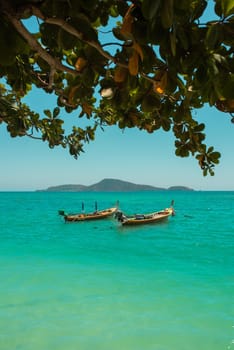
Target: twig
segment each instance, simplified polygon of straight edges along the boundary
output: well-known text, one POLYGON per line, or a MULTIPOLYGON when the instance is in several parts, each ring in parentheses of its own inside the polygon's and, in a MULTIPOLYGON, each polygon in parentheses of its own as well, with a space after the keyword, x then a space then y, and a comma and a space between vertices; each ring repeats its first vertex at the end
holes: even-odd
POLYGON ((59 59, 54 58, 44 49, 41 46, 34 37, 33 37, 22 23, 21 21, 16 18, 12 15, 12 11, 6 11, 5 14, 9 21, 10 21, 17 31, 28 43, 31 48, 39 54, 41 58, 47 62, 51 68, 52 71, 57 70, 61 71, 65 71, 73 75, 78 75, 78 72, 60 63, 59 59))
MULTIPOLYGON (((4 1, 4 12, 8 19, 13 25, 15 28, 28 43, 31 48, 38 53, 43 60, 47 62, 51 69, 50 72, 50 77, 49 81, 48 88, 52 88, 53 84, 53 76, 56 70, 63 71, 71 74, 76 76, 79 75, 79 72, 64 65, 56 58, 52 57, 37 41, 30 33, 22 23, 22 22, 15 17, 12 8, 9 8, 9 4, 4 1)), ((77 30, 64 20, 56 17, 46 18, 38 8, 34 6, 30 6, 33 15, 42 20, 46 23, 56 25, 77 38, 81 41, 86 43, 97 50, 101 55, 118 66, 128 69, 128 64, 120 62, 117 58, 113 56, 103 49, 103 46, 97 41, 89 40, 84 37, 83 33, 77 30)), ((139 75, 154 84, 155 80, 144 73, 139 71, 139 75)))
MULTIPOLYGON (((46 23, 51 24, 57 25, 80 40, 95 48, 100 54, 117 65, 128 69, 128 65, 120 62, 115 57, 111 55, 103 49, 103 47, 109 45, 107 44, 102 45, 98 42, 97 42, 85 39, 82 33, 78 31, 68 23, 62 19, 56 18, 55 17, 51 18, 46 18, 41 12, 38 8, 34 7, 32 9, 33 14, 38 17, 46 23)), ((140 73, 141 76, 153 83, 154 83, 154 79, 147 76, 143 73, 140 73)), ((116 45, 125 46, 124 45, 116 43, 114 44, 116 45)))

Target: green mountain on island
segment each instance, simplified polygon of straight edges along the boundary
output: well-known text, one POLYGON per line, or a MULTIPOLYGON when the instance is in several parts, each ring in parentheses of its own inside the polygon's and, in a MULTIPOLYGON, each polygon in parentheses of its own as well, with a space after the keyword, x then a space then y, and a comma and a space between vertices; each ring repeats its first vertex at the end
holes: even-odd
POLYGON ((193 189, 183 186, 175 186, 167 188, 156 187, 149 185, 137 184, 121 180, 115 179, 108 179, 108 178, 92 185, 88 186, 77 184, 68 184, 48 187, 47 189, 38 191, 55 192, 119 192, 152 191, 165 191, 169 190, 182 191, 193 191, 193 189))

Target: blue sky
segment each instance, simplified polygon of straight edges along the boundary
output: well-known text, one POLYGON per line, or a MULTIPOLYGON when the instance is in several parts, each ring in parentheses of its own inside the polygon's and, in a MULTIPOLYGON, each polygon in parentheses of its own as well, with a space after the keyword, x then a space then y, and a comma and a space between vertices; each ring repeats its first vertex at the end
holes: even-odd
MULTIPOLYGON (((106 128, 105 132, 98 130, 95 141, 85 146, 85 152, 76 160, 68 154, 68 150, 60 148, 49 149, 46 143, 24 137, 12 139, 7 132, 4 124, 0 124, 0 154, 1 160, 0 191, 29 190, 43 189, 51 186, 65 184, 80 184, 89 185, 100 181, 105 178, 115 178, 141 184, 147 184, 166 188, 176 185, 183 185, 199 190, 234 190, 234 126, 230 120, 230 116, 208 106, 194 112, 195 119, 206 124, 206 144, 213 147, 222 154, 220 165, 216 165, 215 176, 204 177, 194 157, 180 158, 175 156, 174 137, 171 132, 157 131, 153 134, 135 129, 127 129, 123 131, 114 126, 106 128)), ((31 108, 41 113, 44 109, 53 108, 54 99, 52 95, 46 95, 40 92, 32 91, 26 99, 31 108)), ((63 112, 62 114, 70 125, 74 124, 69 120, 82 121, 74 116, 78 113, 72 115, 63 112)))
MULTIPOLYGON (((0 132, 1 146, 0 150, 1 162, 0 190, 28 190, 43 189, 53 185, 68 184, 80 184, 89 185, 97 182, 105 178, 116 178, 136 183, 147 184, 166 188, 176 185, 184 185, 199 190, 234 190, 234 159, 233 152, 234 148, 233 127, 227 114, 218 111, 214 108, 206 107, 195 112, 196 119, 206 124, 207 145, 212 145, 222 153, 221 163, 216 167, 215 177, 208 176, 204 178, 196 160, 192 157, 186 158, 175 157, 174 136, 171 132, 158 131, 152 134, 134 129, 126 129, 124 132, 116 127, 107 127, 104 132, 99 130, 94 141, 85 146, 85 152, 76 160, 68 154, 68 150, 61 148, 49 149, 46 143, 25 137, 19 138, 11 138, 8 134, 4 125, 0 125, 0 132)), ((53 106, 52 96, 34 92, 27 99, 31 107, 39 111, 53 106)), ((80 119, 64 114, 66 119, 72 118, 79 121, 80 119)))

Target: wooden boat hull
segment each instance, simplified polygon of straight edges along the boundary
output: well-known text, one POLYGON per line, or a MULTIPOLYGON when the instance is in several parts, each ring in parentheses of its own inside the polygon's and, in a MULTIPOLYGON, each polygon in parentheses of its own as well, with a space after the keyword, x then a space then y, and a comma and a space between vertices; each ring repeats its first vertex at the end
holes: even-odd
POLYGON ((125 216, 123 215, 119 220, 123 226, 127 226, 140 225, 150 224, 160 222, 167 220, 170 216, 174 215, 174 211, 173 208, 167 208, 163 210, 149 214, 141 215, 137 215, 130 217, 125 216))
POLYGON ((95 220, 99 220, 107 218, 113 215, 117 209, 117 208, 113 207, 115 208, 109 208, 104 210, 98 211, 91 213, 87 213, 69 214, 65 214, 63 215, 66 222, 75 222, 82 221, 95 220))

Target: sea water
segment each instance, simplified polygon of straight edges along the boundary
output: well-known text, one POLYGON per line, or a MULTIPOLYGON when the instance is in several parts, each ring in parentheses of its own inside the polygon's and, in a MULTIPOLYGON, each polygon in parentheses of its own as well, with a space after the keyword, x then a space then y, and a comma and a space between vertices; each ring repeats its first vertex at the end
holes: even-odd
POLYGON ((160 191, 156 192, 114 193, 76 193, 20 192, 0 193, 0 350, 6 350, 144 350, 209 350, 234 349, 234 196, 234 192, 182 192, 160 191), (72 212, 80 211, 83 201, 86 212, 93 211, 95 200, 99 209, 114 206, 118 200, 121 209, 128 214, 152 212, 170 206, 171 199, 175 201, 174 207, 176 212, 167 222, 135 227, 122 227, 113 219, 86 222, 66 223, 58 213, 60 209, 72 212))

